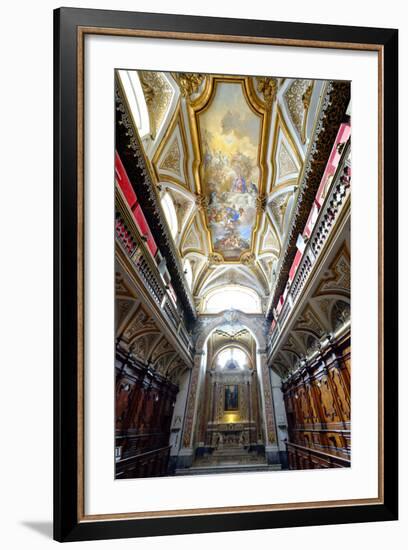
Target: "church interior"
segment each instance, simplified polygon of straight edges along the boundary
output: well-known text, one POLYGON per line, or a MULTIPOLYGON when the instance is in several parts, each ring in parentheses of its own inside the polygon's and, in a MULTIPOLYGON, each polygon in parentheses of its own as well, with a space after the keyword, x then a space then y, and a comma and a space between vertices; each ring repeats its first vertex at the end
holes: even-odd
POLYGON ((350 82, 273 77, 116 70, 115 79, 115 479, 161 476, 349 467, 351 463, 350 393, 351 389, 350 258, 351 126, 350 82))

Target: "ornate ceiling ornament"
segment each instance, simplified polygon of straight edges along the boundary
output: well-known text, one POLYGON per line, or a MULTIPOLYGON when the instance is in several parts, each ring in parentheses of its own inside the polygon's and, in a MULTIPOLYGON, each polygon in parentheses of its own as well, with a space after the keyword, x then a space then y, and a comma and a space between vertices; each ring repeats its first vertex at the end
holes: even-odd
POLYGON ((178 377, 182 375, 182 374, 187 368, 186 364, 185 363, 180 357, 176 355, 170 362, 168 366, 168 370, 167 375, 170 379, 177 380, 178 377))
POLYGON ((230 284, 236 284, 236 276, 235 272, 230 272, 227 277, 226 279, 229 285, 230 284))
POLYGON ((134 298, 134 296, 131 291, 129 287, 126 284, 123 275, 120 273, 116 273, 115 276, 115 295, 119 297, 119 296, 125 298, 134 298))
POLYGON ((333 329, 336 330, 344 324, 350 319, 350 304, 342 300, 337 300, 334 305, 331 312, 331 321, 333 329))
POLYGON ((302 101, 304 108, 307 112, 308 108, 309 110, 310 104, 313 88, 313 83, 311 83, 306 90, 302 96, 302 101))
POLYGON ((278 86, 278 81, 276 78, 268 77, 256 77, 257 87, 257 91, 262 94, 265 104, 270 108, 274 100, 275 100, 278 86))
POLYGON ((135 303, 136 302, 132 299, 123 299, 117 298, 116 300, 117 310, 116 325, 118 328, 127 316, 135 303))
POLYGON ((140 307, 136 312, 123 335, 125 340, 130 340, 137 334, 142 331, 144 332, 153 330, 157 332, 158 330, 156 325, 153 319, 140 307))
POLYGON ((256 205, 257 213, 265 212, 267 200, 267 196, 265 194, 261 194, 256 197, 256 205))
POLYGON ((173 142, 169 148, 167 153, 160 165, 159 168, 165 170, 172 172, 181 177, 182 175, 180 169, 180 165, 181 155, 178 142, 176 138, 173 141, 173 142))
POLYGON ((346 246, 344 243, 343 245, 335 258, 329 267, 329 269, 323 280, 318 287, 315 296, 319 296, 327 294, 342 294, 348 296, 350 295, 350 257, 346 246))
POLYGON ((181 94, 187 101, 191 101, 191 96, 197 94, 199 90, 201 85, 204 81, 206 77, 202 74, 196 73, 172 73, 172 75, 176 81, 179 87, 181 94))
POLYGON ((245 328, 241 328, 243 329, 240 329, 235 332, 231 332, 225 331, 221 329, 216 329, 215 333, 225 339, 233 340, 237 340, 250 334, 249 333, 245 328))
POLYGON ((145 336, 141 336, 135 340, 130 349, 133 355, 143 361, 147 358, 147 350, 148 352, 147 340, 145 336))
POLYGON ((297 355, 301 354, 298 348, 298 345, 296 341, 292 335, 289 335, 289 336, 286 341, 286 342, 282 348, 282 350, 289 351, 291 351, 297 355))
POLYGON ((138 73, 148 109, 151 133, 152 139, 155 139, 158 131, 164 119, 172 99, 173 94, 174 92, 161 72, 139 71, 138 73))
POLYGON ((208 262, 210 266, 217 265, 219 265, 223 263, 223 259, 221 255, 217 253, 212 253, 208 255, 208 262))
POLYGON ((155 169, 155 173, 159 179, 169 181, 181 185, 189 190, 188 171, 188 158, 189 154, 188 150, 187 135, 185 124, 179 104, 175 109, 169 121, 164 129, 163 135, 156 149, 151 161, 155 169))
POLYGON ((325 315, 328 320, 329 320, 329 312, 330 306, 332 302, 332 299, 328 298, 322 298, 317 301, 317 303, 319 308, 325 315))
POLYGON ((277 162, 278 160, 278 166, 279 178, 282 178, 288 175, 293 174, 297 174, 299 170, 294 161, 292 157, 287 149, 286 145, 282 142, 279 149, 278 157, 277 162))
POLYGON ((277 235, 269 222, 268 223, 264 235, 262 243, 261 252, 270 252, 279 253, 280 247, 277 235))
POLYGON ((313 88, 313 82, 309 80, 304 80, 296 79, 287 90, 285 94, 285 98, 292 121, 301 138, 303 143, 305 142, 305 125, 313 88))
POLYGON ((272 215, 275 222, 281 233, 283 230, 283 226, 285 214, 290 194, 288 193, 283 193, 277 197, 272 200, 269 204, 272 215))
POLYGON ((195 220, 194 220, 190 227, 186 230, 182 245, 182 253, 185 254, 188 250, 193 251, 201 250, 202 244, 200 237, 200 233, 197 228, 195 220))
POLYGON ((306 349, 308 354, 311 354, 320 349, 321 349, 321 345, 318 339, 317 339, 312 335, 308 335, 305 339, 304 341, 306 349))
POLYGON ((163 338, 158 345, 155 346, 150 358, 151 362, 154 363, 158 360, 159 357, 163 355, 174 351, 167 339, 163 338))
POLYGON ((206 209, 208 205, 208 197, 202 194, 196 194, 195 199, 195 203, 197 207, 200 211, 206 209))
POLYGON ((282 367, 283 365, 286 371, 288 367, 287 360, 284 354, 283 354, 279 351, 276 355, 274 359, 274 362, 277 361, 282 364, 282 367))
POLYGON ((272 272, 273 258, 269 257, 268 258, 264 258, 260 259, 260 262, 263 269, 268 279, 268 282, 271 278, 272 280, 272 272))
POLYGON ((238 323, 239 319, 239 312, 235 310, 231 309, 232 310, 228 310, 223 313, 223 317, 227 324, 228 323, 229 323, 233 326, 234 324, 238 323))
POLYGON ((304 329, 308 330, 314 334, 319 338, 322 337, 325 332, 317 316, 312 309, 309 304, 303 311, 301 315, 298 318, 298 320, 293 330, 300 330, 304 329))
POLYGON ((183 200, 178 198, 180 195, 179 193, 174 201, 173 200, 178 222, 179 232, 182 227, 190 209, 190 206, 191 202, 187 199, 183 200))
POLYGON ((254 253, 251 252, 247 252, 242 255, 240 260, 241 262, 242 263, 247 266, 253 266, 255 263, 256 257, 254 253))
POLYGON ((163 376, 168 378, 168 373, 170 364, 177 355, 177 353, 173 351, 168 351, 162 356, 158 359, 156 364, 155 367, 156 371, 163 376))
MULTIPOLYGON (((193 283, 192 287, 195 288, 197 283, 198 283, 199 278, 205 269, 203 270, 204 267, 206 263, 206 259, 200 252, 200 257, 193 256, 189 255, 188 258, 190 262, 191 267, 193 276, 193 283)), ((196 296, 195 299, 197 298, 196 296)), ((196 303, 197 305, 197 300, 196 303)))

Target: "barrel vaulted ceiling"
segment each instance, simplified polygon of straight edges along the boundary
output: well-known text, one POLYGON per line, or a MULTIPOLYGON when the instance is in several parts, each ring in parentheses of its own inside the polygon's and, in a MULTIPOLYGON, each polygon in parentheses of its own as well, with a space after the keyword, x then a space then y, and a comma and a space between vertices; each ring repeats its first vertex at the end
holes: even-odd
POLYGON ((275 284, 275 267, 285 245, 303 165, 324 92, 325 82, 285 78, 150 72, 146 71, 120 71, 120 77, 146 152, 160 197, 170 196, 177 222, 174 237, 176 246, 189 274, 191 290, 199 311, 203 306, 203 301, 210 291, 230 285, 242 285, 256 291, 265 305, 275 284))

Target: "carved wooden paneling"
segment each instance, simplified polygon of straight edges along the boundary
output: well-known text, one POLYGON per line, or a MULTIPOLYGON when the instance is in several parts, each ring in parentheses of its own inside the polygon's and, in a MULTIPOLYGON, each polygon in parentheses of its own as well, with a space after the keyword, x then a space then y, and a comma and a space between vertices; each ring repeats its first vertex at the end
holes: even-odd
POLYGON ((342 342, 334 345, 312 365, 305 367, 300 375, 295 375, 283 384, 283 393, 288 422, 289 441, 288 442, 289 464, 292 469, 338 467, 346 467, 350 465, 350 369, 350 336, 344 338, 342 342))

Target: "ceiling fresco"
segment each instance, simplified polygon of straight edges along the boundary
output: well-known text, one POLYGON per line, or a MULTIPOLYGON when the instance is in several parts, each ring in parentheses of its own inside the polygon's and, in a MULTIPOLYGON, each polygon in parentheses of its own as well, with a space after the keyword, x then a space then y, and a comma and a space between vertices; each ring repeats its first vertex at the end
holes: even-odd
POLYGON ((258 162, 260 139, 261 119, 249 107, 245 98, 242 82, 217 82, 213 99, 209 106, 199 117, 202 162, 201 169, 201 180, 203 192, 207 198, 208 205, 206 211, 207 221, 211 234, 211 240, 214 251, 222 255, 225 260, 238 260, 243 253, 250 250, 253 231, 256 219, 256 201, 259 185, 259 171, 258 162))

